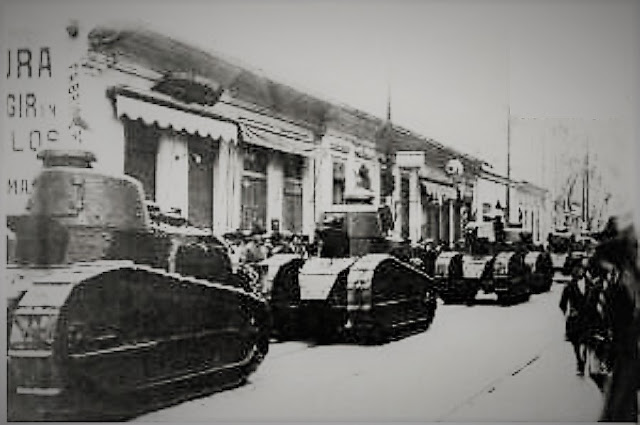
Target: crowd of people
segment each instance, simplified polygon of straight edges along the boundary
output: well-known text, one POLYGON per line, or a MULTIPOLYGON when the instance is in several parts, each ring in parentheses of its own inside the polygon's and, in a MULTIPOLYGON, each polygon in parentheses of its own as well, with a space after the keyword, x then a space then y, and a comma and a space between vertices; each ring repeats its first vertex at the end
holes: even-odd
POLYGON ((573 267, 571 281, 564 287, 559 305, 566 317, 565 328, 566 339, 572 344, 575 355, 577 374, 589 376, 604 394, 604 405, 601 421, 627 421, 636 422, 638 418, 637 392, 640 387, 640 270, 637 257, 637 239, 632 225, 621 223, 619 219, 612 218, 599 236, 598 244, 583 261, 573 267))

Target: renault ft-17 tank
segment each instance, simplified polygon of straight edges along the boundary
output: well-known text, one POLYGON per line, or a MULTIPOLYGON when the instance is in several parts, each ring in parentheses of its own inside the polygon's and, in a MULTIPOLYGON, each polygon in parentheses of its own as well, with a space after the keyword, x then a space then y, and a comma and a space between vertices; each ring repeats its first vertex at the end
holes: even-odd
POLYGON ((273 328, 276 335, 282 337, 314 338, 325 341, 341 338, 352 338, 359 342, 381 342, 405 332, 426 329, 433 319, 437 304, 432 279, 423 272, 391 255, 392 243, 384 237, 384 213, 372 205, 362 204, 349 204, 338 210, 325 213, 317 231, 319 254, 306 259, 290 255, 286 256, 276 255, 267 260, 264 265, 268 272, 264 274, 264 292, 270 303, 273 319, 273 328))
POLYGON ((552 258, 550 253, 546 252, 541 246, 535 246, 531 232, 519 232, 520 241, 514 242, 526 250, 525 259, 525 264, 529 270, 529 285, 532 293, 542 293, 550 290, 553 282, 554 271, 552 258))
POLYGON ((596 242, 594 238, 586 233, 584 233, 572 239, 566 259, 561 272, 566 275, 571 275, 575 267, 583 263, 584 260, 588 260, 591 256, 596 246, 596 242))
POLYGON ((454 251, 441 253, 436 260, 435 271, 435 277, 440 297, 447 303, 461 302, 472 303, 478 292, 482 291, 486 294, 496 294, 499 302, 506 304, 519 298, 526 299, 530 296, 529 279, 529 269, 525 262, 525 251, 509 244, 506 239, 507 234, 500 222, 470 222, 465 229, 465 246, 466 252, 454 251))
POLYGON ((565 229, 559 229, 550 233, 549 233, 547 241, 555 272, 556 271, 565 273, 565 264, 567 263, 571 247, 575 242, 575 236, 565 229))
POLYGON ((164 389, 188 388, 190 382, 197 381, 213 389, 241 383, 261 362, 268 350, 269 328, 268 305, 257 297, 238 288, 226 253, 208 233, 184 224, 161 219, 146 207, 141 184, 128 176, 112 176, 97 171, 90 166, 95 159, 91 153, 47 150, 39 155, 44 161, 25 215, 18 217, 12 224, 16 238, 15 263, 9 266, 7 280, 23 289, 7 319, 11 322, 8 346, 9 409, 21 420, 52 419, 98 419, 149 391, 160 392, 164 389))

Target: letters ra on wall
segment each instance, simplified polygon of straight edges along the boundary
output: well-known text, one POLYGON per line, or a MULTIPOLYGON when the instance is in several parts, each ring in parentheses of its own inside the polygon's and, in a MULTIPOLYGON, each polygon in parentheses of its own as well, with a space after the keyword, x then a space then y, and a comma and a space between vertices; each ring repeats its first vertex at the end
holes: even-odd
POLYGON ((4 115, 2 156, 3 196, 7 214, 20 214, 25 206, 33 185, 33 180, 41 166, 36 154, 42 149, 82 147, 83 136, 81 127, 77 125, 74 116, 78 116, 81 103, 81 54, 79 50, 80 41, 69 36, 63 24, 57 28, 9 28, 3 45, 3 93, 5 110, 4 115))

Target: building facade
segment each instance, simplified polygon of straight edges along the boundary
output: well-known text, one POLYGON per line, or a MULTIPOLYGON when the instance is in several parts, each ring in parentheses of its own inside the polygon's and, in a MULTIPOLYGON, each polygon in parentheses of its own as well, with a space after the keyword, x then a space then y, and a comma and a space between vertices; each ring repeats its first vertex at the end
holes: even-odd
MULTIPOLYGON (((138 28, 104 27, 84 30, 81 26, 78 36, 65 42, 64 50, 72 51, 73 94, 58 110, 70 111, 70 132, 59 135, 61 141, 37 147, 68 147, 90 149, 98 157, 95 167, 110 173, 131 175, 141 181, 148 201, 165 210, 179 212, 194 225, 221 235, 231 231, 287 232, 312 236, 321 214, 345 203, 345 198, 353 191, 370 191, 374 205, 388 204, 393 212, 395 237, 415 241, 430 239, 450 246, 461 238, 464 225, 485 205, 480 203, 483 162, 371 115, 306 94, 222 58, 161 35, 138 28)), ((540 194, 530 186, 522 186, 523 195, 521 202, 526 223, 538 223, 542 206, 529 199, 540 194)))

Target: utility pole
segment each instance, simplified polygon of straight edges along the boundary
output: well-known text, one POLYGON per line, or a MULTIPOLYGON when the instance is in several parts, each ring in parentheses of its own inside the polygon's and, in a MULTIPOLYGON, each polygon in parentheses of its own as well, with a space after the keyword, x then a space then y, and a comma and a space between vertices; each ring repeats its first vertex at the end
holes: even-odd
POLYGON ((585 215, 586 223, 586 230, 591 231, 590 202, 589 197, 590 193, 590 189, 589 188, 590 184, 589 180, 590 176, 589 161, 590 151, 589 153, 590 147, 590 143, 589 136, 587 136, 586 143, 585 173, 585 193, 586 203, 585 207, 586 207, 585 215))
POLYGON ((506 199, 506 214, 505 221, 507 225, 510 221, 510 208, 511 204, 510 199, 511 175, 511 127, 510 123, 511 119, 510 112, 510 105, 508 105, 507 128, 507 176, 506 199))
POLYGON ((505 218, 505 224, 510 223, 510 209, 511 205, 510 198, 511 176, 511 131, 510 96, 510 51, 508 47, 507 54, 507 67, 506 65, 507 73, 507 180, 506 195, 505 218))

